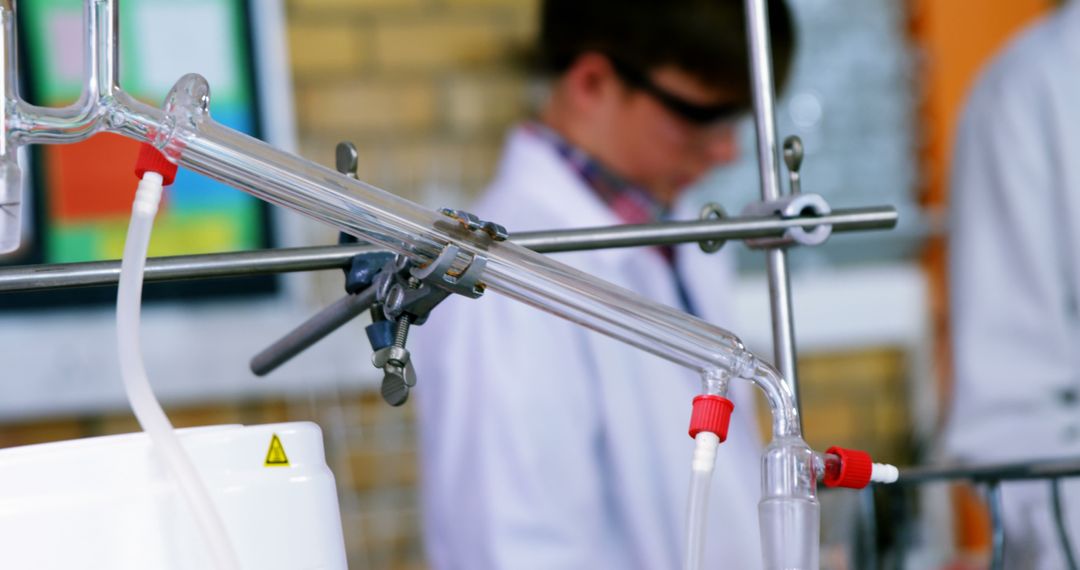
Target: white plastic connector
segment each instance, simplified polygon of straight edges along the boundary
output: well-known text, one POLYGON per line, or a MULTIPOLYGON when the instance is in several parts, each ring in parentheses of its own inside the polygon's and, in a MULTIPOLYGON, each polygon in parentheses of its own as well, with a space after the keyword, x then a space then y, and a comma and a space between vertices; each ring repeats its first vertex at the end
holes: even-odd
POLYGON ((164 180, 161 174, 154 172, 146 171, 138 184, 133 205, 133 210, 140 215, 151 219, 155 217, 160 203, 161 196, 163 192, 163 184, 164 180))
POLYGON ((871 474, 871 481, 875 483, 881 483, 885 484, 894 483, 899 479, 899 469, 891 464, 873 463, 871 474))
POLYGON ((711 473, 714 468, 719 442, 719 437, 712 432, 702 431, 695 438, 696 444, 692 461, 692 471, 699 472, 711 473))

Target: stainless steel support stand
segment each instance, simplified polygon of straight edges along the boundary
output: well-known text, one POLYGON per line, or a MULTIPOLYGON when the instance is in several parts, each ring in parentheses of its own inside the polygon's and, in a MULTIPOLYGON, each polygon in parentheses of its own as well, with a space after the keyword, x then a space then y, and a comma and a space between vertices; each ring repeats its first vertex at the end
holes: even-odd
MULTIPOLYGON (((774 86, 769 29, 766 0, 745 0, 755 122, 757 141, 757 148, 762 201, 767 202, 778 199, 781 195, 778 148, 775 124, 774 95, 774 86)), ((785 249, 777 247, 766 251, 775 364, 794 394, 800 425, 802 417, 797 378, 795 345, 790 282, 785 249)))
MULTIPOLYGON (((525 232, 511 236, 512 242, 543 253, 709 241, 781 236, 789 227, 831 225, 834 232, 842 232, 891 229, 897 224, 897 211, 891 207, 874 207, 833 211, 823 216, 783 219, 775 217, 746 217, 549 231, 525 232)), ((215 278, 344 268, 355 255, 381 249, 370 245, 349 245, 323 246, 152 258, 147 261, 145 282, 208 278, 215 278)), ((109 285, 118 283, 120 261, 96 261, 92 262, 9 267, 0 269, 0 293, 18 291, 109 285)))

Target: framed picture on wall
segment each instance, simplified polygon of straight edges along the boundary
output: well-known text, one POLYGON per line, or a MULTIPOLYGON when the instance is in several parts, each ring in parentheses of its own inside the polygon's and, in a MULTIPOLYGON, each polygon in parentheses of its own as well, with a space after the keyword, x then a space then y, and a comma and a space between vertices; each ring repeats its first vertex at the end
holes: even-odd
MULTIPOLYGON (((125 91, 147 103, 159 107, 177 78, 194 71, 207 78, 211 86, 210 112, 217 122, 259 138, 263 128, 260 118, 252 24, 247 0, 126 0, 120 3, 120 82, 125 91)), ((117 259, 121 256, 136 183, 133 167, 140 143, 106 132, 78 144, 32 147, 30 153, 27 223, 22 249, 0 258, 2 264, 62 263, 117 259)), ((149 253, 152 257, 258 249, 274 245, 267 204, 202 175, 181 169, 174 185, 167 190, 155 225, 149 253)), ((22 96, 35 105, 58 107, 75 102, 83 88, 83 0, 45 0, 18 4, 18 24, 22 96)), ((277 279, 271 275, 258 277, 147 284, 146 299, 209 298, 269 294, 277 290, 277 279)), ((39 308, 114 302, 115 288, 99 287, 58 292, 38 292, 0 296, 0 308, 39 308)))

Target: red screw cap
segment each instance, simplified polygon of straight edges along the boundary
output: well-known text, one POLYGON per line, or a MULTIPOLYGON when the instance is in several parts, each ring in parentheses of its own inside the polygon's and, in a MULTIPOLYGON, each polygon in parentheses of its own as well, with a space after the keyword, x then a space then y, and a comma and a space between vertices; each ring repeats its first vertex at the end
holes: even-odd
POLYGON ((147 143, 141 145, 135 168, 135 174, 141 180, 146 172, 155 172, 161 175, 163 179, 163 186, 169 186, 174 182, 177 172, 178 166, 170 161, 159 151, 153 146, 147 143))
POLYGON ((696 438, 697 434, 703 431, 711 432, 718 436, 720 442, 726 441, 730 420, 734 407, 733 402, 721 396, 704 394, 695 397, 693 401, 693 409, 689 429, 690 438, 696 438))
POLYGON ((822 481, 829 487, 842 487, 856 489, 861 489, 867 486, 871 479, 873 465, 870 455, 864 451, 847 449, 834 446, 826 450, 826 454, 834 454, 840 458, 840 467, 838 471, 832 474, 827 470, 822 481))

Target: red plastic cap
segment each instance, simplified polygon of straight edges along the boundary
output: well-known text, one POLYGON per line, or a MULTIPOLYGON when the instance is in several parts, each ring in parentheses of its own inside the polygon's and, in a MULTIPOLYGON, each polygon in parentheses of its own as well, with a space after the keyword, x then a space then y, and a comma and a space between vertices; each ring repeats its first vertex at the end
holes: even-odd
POLYGON ((711 432, 718 436, 720 442, 726 441, 731 415, 734 409, 734 404, 729 400, 721 396, 708 394, 695 397, 693 401, 693 408, 689 430, 690 437, 695 438, 702 431, 711 432))
POLYGON ((827 470, 823 482, 830 487, 842 487, 856 489, 861 489, 867 486, 871 480, 872 468, 872 461, 870 455, 864 451, 848 449, 832 446, 825 453, 837 455, 840 459, 840 470, 832 475, 827 470))
POLYGON ((165 156, 153 146, 147 143, 141 145, 135 168, 135 174, 141 180, 146 172, 156 172, 162 176, 164 186, 170 185, 174 182, 178 169, 177 165, 167 160, 165 156))

